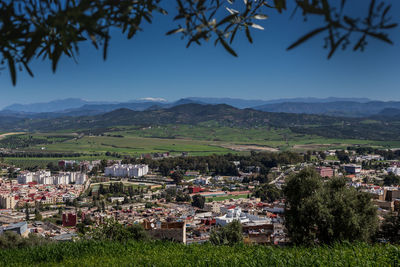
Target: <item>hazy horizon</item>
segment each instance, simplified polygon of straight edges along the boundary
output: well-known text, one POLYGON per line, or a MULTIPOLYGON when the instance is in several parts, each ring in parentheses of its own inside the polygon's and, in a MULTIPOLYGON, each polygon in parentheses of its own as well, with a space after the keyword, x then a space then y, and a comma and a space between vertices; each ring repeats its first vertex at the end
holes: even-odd
POLYGON ((70 100, 74 99, 94 103, 103 104, 101 103, 110 104, 114 104, 139 101, 144 102, 159 102, 172 103, 179 100, 184 99, 194 98, 215 99, 229 99, 233 100, 256 101, 262 101, 289 100, 300 99, 309 100, 320 100, 337 99, 350 100, 363 99, 371 101, 400 101, 400 100, 387 100, 373 99, 365 97, 343 97, 339 96, 317 97, 312 96, 294 97, 273 98, 267 99, 255 99, 247 98, 225 97, 221 97, 199 96, 183 96, 176 99, 171 99, 163 98, 156 96, 151 96, 147 97, 133 99, 110 100, 102 99, 95 99, 97 100, 76 97, 72 97, 49 99, 48 101, 32 102, 19 102, 11 103, 1 106, 0 105, 0 109, 13 105, 27 105, 45 103, 53 102, 58 101, 70 100))
MULTIPOLYGON (((232 45, 240 57, 234 58, 220 46, 215 47, 210 43, 185 49, 186 43, 177 36, 165 36, 166 32, 176 27, 170 17, 155 16, 152 24, 145 24, 142 30, 132 40, 128 40, 117 31, 113 31, 107 60, 103 62, 101 50, 94 49, 88 42, 80 46, 80 54, 77 58, 78 65, 74 60, 62 57, 55 75, 51 71, 51 64, 37 59, 33 60, 31 66, 36 77, 31 78, 26 72, 18 72, 17 86, 12 86, 8 71, 2 71, 0 77, 0 85, 2 96, 0 100, 0 108, 15 103, 35 103, 72 97, 98 101, 108 100, 121 102, 146 97, 161 97, 171 101, 188 96, 195 97, 226 97, 248 99, 272 99, 306 97, 326 98, 331 96, 350 97, 366 97, 376 100, 400 100, 400 77, 398 73, 400 66, 400 55, 398 45, 400 41, 400 26, 391 31, 394 46, 371 38, 365 52, 353 52, 351 48, 344 51, 339 50, 330 61, 326 59, 328 51, 323 48, 324 41, 322 36, 314 38, 292 51, 286 51, 287 46, 323 22, 314 18, 305 23, 299 14, 293 19, 289 19, 290 14, 279 15, 271 10, 268 20, 262 21, 265 31, 253 30, 254 44, 249 44, 243 32, 238 33, 238 40, 232 45)), ((400 12, 400 3, 393 2, 392 13, 400 12)), ((175 5, 168 5, 167 9, 174 10, 175 5)))

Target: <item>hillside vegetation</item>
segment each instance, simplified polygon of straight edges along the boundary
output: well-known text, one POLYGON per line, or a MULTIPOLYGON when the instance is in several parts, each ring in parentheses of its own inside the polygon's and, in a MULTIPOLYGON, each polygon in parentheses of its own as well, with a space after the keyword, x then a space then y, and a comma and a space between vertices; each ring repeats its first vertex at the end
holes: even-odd
POLYGON ((144 127, 164 125, 207 125, 211 127, 226 127, 247 129, 264 128, 285 129, 297 134, 305 134, 331 138, 373 140, 399 140, 400 121, 393 119, 377 118, 371 119, 331 117, 322 115, 304 114, 278 113, 265 112, 251 109, 239 109, 225 104, 213 105, 206 105, 190 103, 164 109, 156 109, 141 111, 135 111, 128 109, 120 109, 104 114, 92 116, 55 118, 51 119, 12 119, 5 117, 0 117, 0 129, 8 131, 12 130, 37 131, 57 131, 61 130, 92 131, 118 126, 140 126, 144 127), (371 122, 375 124, 371 128, 371 122))
POLYGON ((345 244, 337 244, 330 247, 321 246, 308 248, 302 247, 290 247, 284 248, 269 246, 214 246, 209 244, 201 245, 186 245, 169 242, 132 242, 127 243, 109 242, 92 242, 60 243, 22 249, 4 250, 0 251, 0 265, 5 266, 54 266, 58 265, 67 266, 189 266, 398 266, 400 259, 399 247, 391 245, 345 244))

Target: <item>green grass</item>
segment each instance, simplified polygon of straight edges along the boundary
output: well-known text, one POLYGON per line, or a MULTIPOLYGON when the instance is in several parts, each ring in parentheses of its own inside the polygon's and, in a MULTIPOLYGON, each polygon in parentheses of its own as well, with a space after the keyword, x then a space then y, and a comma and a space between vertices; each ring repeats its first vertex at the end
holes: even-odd
MULTIPOLYGON (((94 153, 104 153, 108 151, 123 154, 138 155, 143 153, 168 152, 179 154, 183 152, 188 152, 192 155, 200 155, 216 153, 226 153, 230 151, 229 149, 223 148, 206 141, 174 139, 146 138, 141 137, 129 136, 123 138, 103 136, 86 136, 77 140, 69 140, 64 142, 45 145, 46 151, 57 152, 77 152, 89 154, 94 153)), ((32 150, 38 149, 42 146, 33 146, 32 150)))
POLYGON ((209 123, 195 126, 189 125, 171 125, 148 128, 144 128, 121 126, 104 133, 106 136, 85 136, 79 139, 77 134, 69 132, 43 133, 35 133, 18 135, 18 138, 25 140, 30 136, 36 141, 45 140, 46 144, 34 144, 20 149, 35 152, 82 153, 86 155, 95 154, 103 154, 108 151, 126 155, 136 156, 144 153, 169 152, 173 155, 178 155, 184 151, 194 156, 215 154, 223 154, 231 152, 242 153, 232 150, 249 146, 260 148, 270 147, 282 150, 295 150, 300 151, 315 150, 340 149, 356 145, 387 148, 392 147, 400 147, 400 141, 382 141, 347 139, 330 139, 317 136, 292 133, 290 129, 258 128, 249 129, 214 126, 209 123), (122 137, 108 136, 106 135, 121 135, 122 137))
POLYGON ((211 197, 207 198, 207 202, 218 201, 222 201, 228 199, 234 199, 247 198, 248 196, 247 194, 243 194, 241 195, 234 195, 236 196, 232 195, 225 196, 211 197))
POLYGON ((0 265, 5 266, 297 266, 398 266, 400 259, 399 246, 387 245, 347 244, 339 244, 328 247, 323 246, 310 248, 298 247, 292 247, 282 248, 270 246, 247 246, 243 245, 231 247, 225 246, 213 246, 209 244, 201 245, 186 245, 169 242, 129 242, 125 244, 113 242, 78 242, 76 243, 62 243, 22 249, 4 250, 0 251, 0 265))

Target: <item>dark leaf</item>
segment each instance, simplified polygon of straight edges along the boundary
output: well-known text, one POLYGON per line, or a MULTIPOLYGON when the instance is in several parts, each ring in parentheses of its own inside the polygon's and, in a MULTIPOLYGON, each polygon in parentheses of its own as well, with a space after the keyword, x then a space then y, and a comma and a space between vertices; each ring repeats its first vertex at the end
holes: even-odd
POLYGON ((286 0, 274 0, 275 8, 279 11, 277 12, 282 13, 282 11, 286 9, 286 0))
POLYGON ((16 85, 16 72, 15 63, 13 58, 9 52, 7 51, 5 51, 4 54, 7 59, 10 73, 13 86, 14 85, 16 85))
POLYGON ((225 49, 232 55, 236 57, 239 56, 236 53, 227 43, 222 37, 219 37, 219 40, 225 49))
POLYGON ((380 33, 366 32, 366 34, 371 36, 375 38, 390 44, 393 44, 393 42, 388 38, 386 34, 380 33))
POLYGON ((216 26, 219 26, 225 23, 230 21, 236 17, 237 17, 237 14, 232 14, 228 16, 221 20, 216 26))
POLYGON ((237 25, 234 29, 232 33, 231 40, 230 38, 230 43, 231 45, 233 41, 239 27, 239 25, 237 25))
POLYGON ((397 27, 399 25, 396 23, 391 24, 382 26, 382 28, 387 29, 389 29, 397 27))
POLYGON ((319 28, 314 30, 307 34, 303 36, 287 48, 287 50, 290 50, 294 48, 307 40, 312 37, 328 29, 330 27, 328 26, 324 26, 326 27, 319 28))
POLYGON ((366 38, 366 34, 364 34, 359 40, 355 46, 354 45, 353 51, 357 51, 361 46, 364 42, 366 38))
POLYGON ((246 36, 247 38, 250 43, 253 43, 252 37, 251 36, 250 31, 248 27, 247 26, 245 30, 246 36))
POLYGON ((22 62, 26 70, 29 74, 32 78, 34 75, 33 73, 26 62, 22 62))
POLYGON ((183 29, 182 28, 178 28, 167 32, 166 35, 169 35, 178 33, 183 31, 183 29))
POLYGON ((108 34, 105 38, 104 42, 103 53, 103 58, 105 61, 107 57, 107 53, 109 41, 109 37, 108 34))

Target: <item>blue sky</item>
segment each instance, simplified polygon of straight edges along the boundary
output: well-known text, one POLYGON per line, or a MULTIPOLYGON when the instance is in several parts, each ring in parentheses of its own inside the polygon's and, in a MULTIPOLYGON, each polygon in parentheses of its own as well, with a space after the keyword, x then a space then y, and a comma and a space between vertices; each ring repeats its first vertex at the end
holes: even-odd
MULTIPOLYGON (((366 97, 382 100, 400 100, 400 27, 393 30, 390 35, 395 42, 394 47, 371 39, 365 52, 340 51, 330 60, 325 59, 328 51, 323 49, 323 36, 314 39, 289 52, 285 49, 297 38, 320 25, 318 20, 303 22, 300 16, 291 20, 286 15, 277 15, 275 11, 269 10, 270 19, 260 23, 265 27, 264 31, 253 30, 254 44, 249 44, 242 32, 233 46, 239 55, 238 59, 233 57, 220 46, 214 47, 212 42, 186 49, 186 42, 177 36, 165 36, 165 32, 176 27, 170 17, 155 16, 153 24, 145 26, 143 31, 129 41, 117 32, 113 33, 107 60, 102 61, 102 51, 97 51, 89 44, 82 45, 77 65, 72 59, 64 58, 60 61, 57 72, 53 75, 49 61, 34 61, 31 66, 35 74, 34 79, 23 73, 18 73, 17 86, 12 86, 8 73, 3 71, 0 76, 0 87, 1 91, 0 108, 13 103, 31 103, 73 97, 99 101, 124 101, 146 97, 161 97, 171 100, 192 96, 213 97, 227 97, 251 99, 269 99, 299 97, 366 97)), ((395 1, 391 1, 395 5, 392 10, 392 15, 399 14, 400 4, 395 1)))

